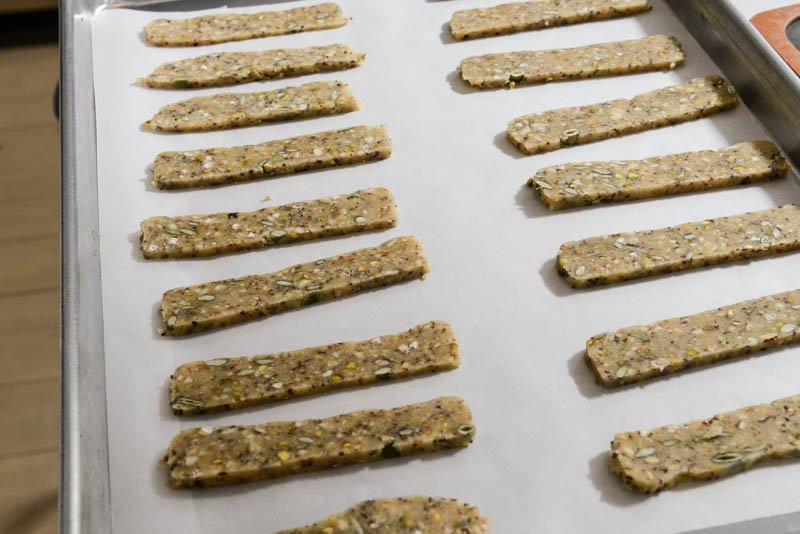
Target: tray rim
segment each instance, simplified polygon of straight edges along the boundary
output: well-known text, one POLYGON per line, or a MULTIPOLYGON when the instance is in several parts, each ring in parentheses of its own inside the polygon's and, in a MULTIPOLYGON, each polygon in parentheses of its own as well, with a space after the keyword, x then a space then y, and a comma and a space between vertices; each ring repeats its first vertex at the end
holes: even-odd
MULTIPOLYGON (((94 94, 90 20, 98 9, 108 7, 155 7, 159 4, 180 3, 186 0, 60 0, 60 72, 59 97, 61 144, 62 219, 61 232, 62 271, 61 318, 61 465, 59 497, 60 532, 67 534, 90 532, 112 532, 110 473, 106 411, 106 389, 101 288, 101 264, 99 253, 94 94)), ((800 139, 792 133, 800 130, 800 106, 791 107, 791 102, 800 100, 800 80, 775 51, 767 47, 754 27, 738 13, 731 0, 704 2, 700 0, 664 0, 738 89, 743 99, 781 147, 796 168, 800 167, 800 139), (759 96, 772 93, 769 99, 759 96)), ((787 533, 800 530, 800 512, 692 531, 696 534, 744 533, 748 532, 787 533)), ((223 1, 202 0, 191 3, 193 9, 223 4, 223 1)), ((293 0, 261 0, 260 5, 293 0)))

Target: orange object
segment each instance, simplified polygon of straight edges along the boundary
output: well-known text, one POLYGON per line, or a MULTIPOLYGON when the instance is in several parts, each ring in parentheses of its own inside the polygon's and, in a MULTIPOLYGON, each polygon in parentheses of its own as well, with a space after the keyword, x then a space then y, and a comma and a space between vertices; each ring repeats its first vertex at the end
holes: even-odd
POLYGON ((788 38, 787 31, 791 23, 800 18, 800 4, 794 4, 789 6, 760 13, 751 18, 751 22, 795 72, 800 76, 800 50, 788 38))

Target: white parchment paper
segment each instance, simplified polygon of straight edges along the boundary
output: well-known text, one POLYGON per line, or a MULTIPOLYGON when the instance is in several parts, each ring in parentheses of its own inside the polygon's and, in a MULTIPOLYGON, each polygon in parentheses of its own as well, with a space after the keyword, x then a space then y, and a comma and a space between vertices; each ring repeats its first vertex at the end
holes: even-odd
POLYGON ((94 72, 96 91, 101 248, 113 519, 115 532, 261 533, 314 521, 367 498, 418 493, 455 497, 474 503, 492 518, 495 532, 674 532, 792 511, 800 504, 800 462, 771 465, 716 483, 687 485, 653 498, 629 494, 607 471, 607 447, 614 433, 688 420, 797 393, 800 388, 800 348, 790 348, 613 392, 598 387, 581 359, 584 342, 589 336, 609 329, 689 313, 796 287, 798 257, 790 255, 583 291, 571 290, 555 273, 554 256, 561 242, 603 233, 658 227, 800 201, 795 178, 764 185, 550 214, 523 184, 539 167, 570 161, 618 159, 711 148, 767 136, 745 107, 701 121, 532 157, 522 157, 503 139, 506 121, 525 113, 628 96, 717 71, 716 67, 659 0, 651 13, 636 17, 459 43, 451 42, 445 26, 453 10, 487 5, 486 1, 338 0, 352 22, 340 29, 196 48, 153 48, 141 41, 141 28, 155 17, 192 15, 120 10, 101 11, 93 19, 94 72), (173 434, 192 426, 321 417, 370 407, 392 407, 448 394, 464 396, 472 408, 479 432, 468 450, 330 471, 276 481, 201 491, 167 490, 165 469, 157 464, 173 434), (241 412, 189 419, 173 417, 167 403, 167 379, 176 366, 194 359, 264 353, 392 333, 435 318, 452 322, 462 349, 463 367, 437 376, 346 391, 241 412), (425 247, 432 270, 428 278, 198 336, 172 339, 157 336, 157 310, 162 292, 174 287, 271 270, 375 244, 406 233, 416 235, 425 247), (138 251, 138 224, 146 216, 247 210, 376 186, 388 186, 397 196, 401 223, 397 229, 202 260, 144 262, 138 251), (388 124, 395 151, 389 161, 198 191, 164 192, 152 190, 145 169, 159 151, 252 143, 358 124, 388 124), (653 34, 670 33, 680 38, 688 54, 688 65, 675 71, 484 92, 470 91, 454 72, 461 58, 479 53, 572 46, 653 34), (363 102, 363 110, 352 114, 210 133, 163 135, 139 130, 139 125, 163 105, 193 95, 264 90, 320 79, 345 80, 363 102), (220 50, 252 50, 343 43, 368 54, 366 63, 354 70, 212 90, 170 91, 142 88, 133 82, 163 62, 220 50))

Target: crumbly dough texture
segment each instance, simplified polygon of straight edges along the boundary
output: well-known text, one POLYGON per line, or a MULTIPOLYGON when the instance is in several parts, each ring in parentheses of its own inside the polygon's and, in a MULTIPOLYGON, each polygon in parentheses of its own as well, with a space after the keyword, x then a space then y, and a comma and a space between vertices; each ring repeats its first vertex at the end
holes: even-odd
POLYGON ((689 316, 668 319, 647 325, 631 326, 592 337, 586 344, 586 360, 596 375, 599 383, 606 387, 614 387, 647 380, 659 376, 678 372, 687 368, 711 364, 723 360, 800 341, 800 289, 732 304, 689 316))
POLYGON ((317 46, 305 48, 278 49, 250 52, 219 52, 162 64, 147 76, 139 79, 140 83, 153 88, 176 89, 223 86, 284 77, 342 70, 358 67, 365 58, 364 54, 355 52, 345 45, 337 44, 328 46, 317 46))
POLYGON ((211 282, 167 291, 162 298, 161 313, 165 325, 160 331, 162 335, 183 335, 236 324, 319 302, 347 296, 363 291, 423 277, 429 270, 421 245, 414 237, 406 236, 392 239, 375 247, 362 249, 336 256, 294 266, 272 273, 211 282))
POLYGON ((162 107, 154 116, 142 125, 146 130, 167 132, 188 132, 209 131, 255 125, 263 123, 338 114, 360 110, 360 104, 347 85, 338 81, 321 81, 263 92, 249 93, 225 93, 191 98, 162 107))
POLYGON ((181 432, 172 440, 164 460, 168 467, 170 486, 174 488, 195 488, 234 484, 264 479, 268 479, 403 456, 469 446, 475 433, 469 408, 462 399, 455 397, 441 397, 430 401, 384 410, 367 410, 321 419, 267 423, 259 425, 192 428, 181 432))
POLYGON ((550 27, 629 16, 650 10, 651 6, 646 0, 538 0, 537 1, 508 3, 490 7, 457 11, 452 15, 449 26, 452 36, 457 40, 462 40, 494 36, 550 27))
POLYGON ((641 160, 570 163, 540 169, 527 185, 534 187, 541 201, 552 211, 609 202, 618 202, 651 198, 675 194, 707 190, 768 180, 786 176, 789 167, 777 146, 768 141, 756 141, 737 144, 722 149, 682 153, 648 158, 641 160))
POLYGON ((271 176, 295 173, 310 170, 356 164, 389 158, 392 151, 392 141, 385 126, 366 126, 362 125, 340 130, 327 131, 251 145, 183 151, 171 151, 158 154, 153 165, 153 184, 160 189, 178 189, 222 185, 271 176))
POLYGON ((473 506, 455 499, 421 496, 378 499, 362 502, 341 513, 333 515, 322 521, 308 526, 281 531, 275 534, 472 534, 489 534, 489 520, 480 514, 479 510, 473 506))
POLYGON ((627 99, 621 99, 582 106, 557 109, 519 117, 508 123, 507 136, 510 142, 525 154, 536 154, 570 146, 584 144, 693 120, 736 107, 739 101, 736 91, 728 81, 717 75, 702 77, 674 86, 662 88, 627 99))
POLYGON ((649 431, 617 434, 611 444, 611 471, 622 478, 623 483, 631 489, 646 493, 657 493, 686 480, 716 479, 736 474, 763 460, 800 457, 800 394, 767 404, 757 405, 718 415, 706 420, 694 421, 680 425, 670 425, 649 431))
POLYGON ((404 378, 458 368, 460 360, 458 348, 451 325, 441 321, 431 321, 401 333, 381 336, 366 341, 344 342, 280 353, 237 358, 219 358, 185 364, 176 369, 170 380, 170 404, 176 415, 192 415, 240 408, 279 401, 299 396, 314 395, 330 390, 371 384, 379 381, 404 378))
POLYGON ((203 215, 189 215, 174 217, 159 216, 147 219, 141 223, 141 241, 140 246, 143 256, 148 259, 202 257, 365 231, 384 229, 397 226, 397 215, 394 198, 390 191, 384 188, 372 188, 336 196, 266 208, 251 212, 234 212, 203 215))
POLYGON ((146 42, 155 46, 195 46, 304 32, 336 28, 346 25, 348 19, 344 16, 339 6, 334 3, 323 3, 315 5, 279 11, 268 11, 255 13, 208 15, 185 19, 157 19, 147 24, 144 30, 146 42))
POLYGON ((557 255, 557 268, 571 286, 578 288, 619 282, 632 279, 781 253, 800 249, 800 205, 786 205, 777 208, 687 223, 672 227, 594 237, 562 244, 557 255))
POLYGON ((461 62, 459 70, 463 79, 473 87, 483 89, 506 87, 511 88, 521 84, 543 83, 558 80, 579 79, 672 69, 684 63, 685 57, 678 39, 665 35, 653 35, 644 38, 585 46, 574 48, 498 53, 466 58, 461 62))

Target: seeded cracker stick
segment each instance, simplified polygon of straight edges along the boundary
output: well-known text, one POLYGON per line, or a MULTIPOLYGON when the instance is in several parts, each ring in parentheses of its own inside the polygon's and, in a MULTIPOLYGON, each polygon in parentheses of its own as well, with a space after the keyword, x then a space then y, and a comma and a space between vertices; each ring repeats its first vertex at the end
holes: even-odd
POLYGON ((611 471, 622 478, 623 483, 631 489, 646 493, 657 493, 685 480, 718 479, 736 474, 763 460, 800 457, 800 394, 767 404, 757 405, 718 415, 703 421, 694 421, 681 425, 670 425, 647 432, 636 432, 617 434, 611 444, 611 471))
POLYGON ((450 31, 455 40, 462 40, 502 35, 543 28, 629 16, 650 10, 650 4, 645 0, 540 0, 528 2, 517 2, 498 5, 492 7, 457 11, 452 16, 450 22, 450 31))
POLYGON ((342 70, 356 67, 365 59, 365 54, 353 52, 348 46, 338 44, 327 46, 317 46, 306 48, 277 49, 252 52, 219 52, 162 64, 147 76, 139 79, 140 83, 155 88, 171 89, 224 86, 283 77, 342 70))
POLYGON ((397 534, 401 533, 452 534, 489 534, 489 520, 480 514, 477 508, 466 503, 453 499, 419 496, 399 497, 364 501, 339 514, 333 515, 322 521, 308 526, 282 531, 275 534, 397 534))
POLYGON ((441 371, 455 369, 460 363, 458 348, 451 325, 440 321, 431 321, 401 333, 355 342, 344 342, 281 353, 238 358, 222 358, 185 364, 177 368, 170 380, 170 401, 173 411, 178 415, 191 415, 233 409, 274 402, 300 396, 319 394, 329 390, 366 385, 382 380, 406 378, 441 371))
POLYGON ((363 291, 423 277, 429 270, 421 245, 413 236, 394 238, 376 247, 362 249, 313 262, 295 265, 273 273, 210 282, 198 285, 170 290, 163 295, 161 313, 165 326, 161 331, 162 335, 182 335, 232 325, 323 301, 344 297, 363 291))
POLYGON ((155 131, 186 132, 209 131, 255 125, 263 123, 338 114, 360 110, 360 104, 346 84, 336 81, 323 81, 269 91, 253 93, 226 93, 195 97, 162 107, 157 114, 143 124, 143 128, 155 131))
POLYGON ((153 166, 153 184, 160 189, 176 189, 220 185, 250 180, 258 178, 385 159, 391 155, 392 143, 385 126, 357 126, 347 129, 321 132, 313 134, 271 141, 262 144, 231 147, 160 153, 155 159, 153 166))
POLYGON ((648 158, 641 160, 570 163, 540 169, 527 185, 533 186, 544 204, 552 210, 558 210, 607 202, 619 202, 713 189, 763 181, 786 176, 788 172, 788 164, 774 144, 767 141, 756 141, 737 144, 722 149, 682 153, 648 158))
POLYGON ((208 487, 268 479, 403 456, 469 446, 475 433, 470 411, 465 402, 457 397, 441 397, 433 400, 386 410, 367 410, 321 419, 267 423, 260 425, 193 428, 179 433, 172 441, 164 461, 168 465, 170 486, 177 489, 208 487))
POLYGON ((778 346, 800 342, 800 290, 794 290, 725 306, 693 315, 663 320, 652 324, 627 327, 592 337, 586 344, 586 361, 595 373, 600 384, 608 388, 643 381, 662 375, 675 373, 687 368, 705 365, 778 346))
POLYGON ((682 84, 663 88, 636 96, 631 99, 621 99, 589 105, 551 110, 536 114, 519 117, 508 123, 507 134, 509 141, 525 154, 535 154, 554 150, 568 146, 584 144, 693 120, 733 108, 739 101, 734 88, 724 79, 714 74, 703 78, 698 78, 682 84))
POLYGON ((685 56, 677 39, 666 35, 654 35, 639 39, 598 44, 574 48, 500 53, 469 57, 462 61, 459 68, 462 78, 473 87, 481 89, 507 87, 512 88, 519 84, 543 83, 558 80, 579 79, 672 69, 684 63, 685 56))
POLYGON ((557 268, 571 286, 578 288, 619 282, 627 280, 757 257, 767 256, 800 249, 800 205, 787 205, 782 207, 689 223, 659 229, 594 237, 561 245, 557 258, 557 268))
POLYGON ((175 217, 153 217, 141 222, 141 250, 144 257, 150 259, 197 257, 209 256, 288 243, 394 227, 398 223, 394 196, 385 188, 372 188, 353 192, 349 194, 261 209, 253 212, 237 212, 206 215, 190 215, 175 217))
POLYGON ((145 38, 149 44, 157 46, 195 46, 273 36, 309 31, 337 28, 347 24, 347 20, 336 3, 324 3, 312 6, 295 8, 281 11, 268 11, 256 13, 238 14, 209 15, 185 19, 158 19, 151 22, 144 28, 145 38))

